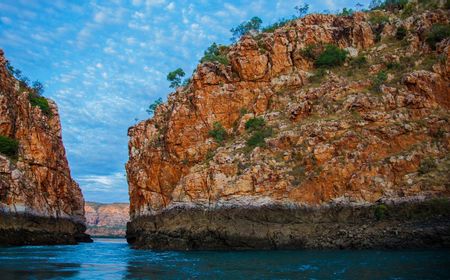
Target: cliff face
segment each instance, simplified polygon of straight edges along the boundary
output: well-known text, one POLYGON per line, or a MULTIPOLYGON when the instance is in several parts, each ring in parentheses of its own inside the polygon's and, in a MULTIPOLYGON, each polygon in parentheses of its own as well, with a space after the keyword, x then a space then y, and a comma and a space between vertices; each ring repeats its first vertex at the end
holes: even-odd
POLYGON ((125 237, 126 225, 129 220, 129 204, 123 203, 104 204, 91 202, 86 202, 85 207, 85 212, 87 228, 87 233, 92 236, 111 237, 125 237))
POLYGON ((6 61, 0 49, 0 135, 18 141, 18 153, 16 158, 0 154, 0 213, 1 217, 0 226, 1 237, 0 243, 24 244, 43 243, 74 243, 78 240, 88 239, 84 234, 84 200, 79 186, 71 177, 64 147, 62 142, 60 121, 56 104, 52 101, 47 99, 49 110, 45 115, 40 108, 31 105, 29 99, 30 88, 20 86, 19 81, 12 77, 6 68, 6 61))
MULTIPOLYGON (((305 207, 370 207, 379 204, 449 197, 449 111, 450 106, 449 67, 449 39, 439 42, 435 51, 424 41, 433 24, 448 24, 449 10, 433 10, 401 19, 398 15, 386 13, 387 21, 382 25, 373 23, 373 14, 356 12, 353 16, 309 15, 271 33, 263 33, 255 37, 247 36, 231 47, 227 55, 230 65, 206 62, 198 66, 190 84, 169 95, 167 103, 158 107, 153 118, 129 128, 129 161, 126 166, 130 191, 130 211, 132 221, 128 229, 129 241, 139 246, 155 248, 206 248, 237 247, 241 248, 280 247, 273 235, 284 236, 279 241, 288 247, 321 247, 298 239, 306 231, 282 226, 278 233, 271 232, 267 215, 247 215, 244 210, 234 215, 220 209, 259 209, 271 207, 286 209, 305 207), (342 66, 327 71, 321 81, 314 66, 305 49, 311 45, 333 44, 355 56, 342 66), (255 117, 264 118, 267 135, 261 144, 251 146, 250 139, 259 133, 246 128, 247 121, 255 117), (229 135, 221 146, 210 135, 215 123, 220 123, 229 135), (408 32, 404 39, 394 39, 400 26, 408 32), (369 62, 365 66, 356 64, 358 54, 369 62), (232 225, 236 221, 245 221, 248 227, 232 225), (197 208, 210 214, 205 214, 191 215, 197 208), (257 231, 256 220, 266 225, 257 231), (247 239, 247 244, 230 242, 247 239), (378 87, 376 77, 383 77, 378 87)), ((297 217, 303 213, 291 214, 279 210, 280 216, 297 217)), ((368 210, 361 217, 370 217, 368 210)), ((348 214, 350 220, 358 219, 348 214)))

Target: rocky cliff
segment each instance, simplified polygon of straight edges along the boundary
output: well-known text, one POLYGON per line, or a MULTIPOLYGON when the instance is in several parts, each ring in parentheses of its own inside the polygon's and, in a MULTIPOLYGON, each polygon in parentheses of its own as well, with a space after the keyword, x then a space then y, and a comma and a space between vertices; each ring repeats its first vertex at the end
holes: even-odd
POLYGON ((125 203, 118 203, 106 204, 91 202, 86 202, 85 207, 85 212, 87 228, 87 233, 92 236, 101 237, 125 237, 126 225, 129 220, 129 204, 125 203))
POLYGON ((449 246, 450 234, 449 226, 450 162, 449 154, 450 134, 449 116, 450 100, 449 73, 450 39, 442 39, 435 45, 430 45, 429 34, 437 24, 449 25, 449 10, 435 8, 409 15, 385 11, 375 11, 348 16, 328 15, 310 15, 291 22, 273 32, 244 37, 225 51, 228 63, 206 62, 198 66, 189 84, 169 95, 167 102, 156 109, 153 118, 139 123, 129 129, 129 160, 126 166, 130 191, 131 222, 128 227, 128 240, 137 247, 182 249, 263 248, 409 247, 430 245, 449 246), (322 53, 329 43, 347 51, 349 56, 343 65, 317 69, 317 53, 322 53))
POLYGON ((6 154, 0 154, 0 244, 48 244, 75 243, 79 241, 89 241, 89 237, 85 235, 84 200, 79 186, 71 177, 64 147, 62 142, 60 121, 56 104, 52 101, 39 96, 29 87, 15 79, 8 68, 6 60, 0 49, 0 134, 2 138, 2 151, 6 154), (39 101, 42 107, 36 106, 39 101))

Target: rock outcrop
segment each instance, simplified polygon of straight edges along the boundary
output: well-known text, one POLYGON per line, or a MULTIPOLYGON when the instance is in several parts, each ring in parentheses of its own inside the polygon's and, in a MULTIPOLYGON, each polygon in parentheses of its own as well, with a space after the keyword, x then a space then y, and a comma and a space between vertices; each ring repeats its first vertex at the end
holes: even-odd
POLYGON ((403 19, 395 14, 387 14, 388 21, 382 26, 374 26, 370 13, 356 13, 352 16, 310 15, 292 22, 274 32, 244 37, 227 51, 228 65, 209 62, 200 64, 188 85, 169 95, 167 102, 157 108, 153 118, 139 123, 129 129, 129 160, 126 166, 130 191, 130 221, 127 233, 128 241, 138 247, 165 249, 277 248, 404 247, 425 245, 450 246, 449 215, 440 212, 441 206, 448 209, 450 163, 449 152, 450 136, 449 113, 449 40, 442 41, 433 52, 424 39, 434 23, 448 24, 450 11, 437 9, 403 19), (345 65, 327 70, 322 80, 306 50, 307 46, 333 44, 355 56, 365 57, 369 64, 356 64, 357 59, 348 59, 345 65), (419 215, 407 215, 409 209, 420 209, 423 203, 438 203, 440 207, 419 215), (210 132, 219 122, 229 136, 223 141, 214 141, 210 132), (252 132, 246 125, 247 121, 256 117, 264 119, 264 128, 252 132), (395 39, 396 30, 401 26, 408 30, 404 40, 395 39), (251 144, 252 137, 264 138, 257 145, 251 144), (373 241, 363 243, 365 236, 373 241), (404 226, 397 223, 403 219, 404 226))
POLYGON ((118 203, 106 204, 91 202, 86 202, 85 207, 85 212, 87 228, 87 232, 90 236, 99 237, 125 237, 126 229, 126 225, 129 220, 129 204, 125 203, 118 203))
POLYGON ((25 244, 74 244, 80 241, 91 241, 85 233, 84 202, 82 194, 78 185, 71 177, 64 147, 62 142, 60 121, 56 104, 52 100, 46 99, 48 110, 44 113, 39 106, 31 106, 30 99, 31 89, 14 78, 6 67, 6 61, 0 49, 0 135, 18 142, 18 150, 16 155, 8 156, 0 153, 0 244, 20 245, 25 244))

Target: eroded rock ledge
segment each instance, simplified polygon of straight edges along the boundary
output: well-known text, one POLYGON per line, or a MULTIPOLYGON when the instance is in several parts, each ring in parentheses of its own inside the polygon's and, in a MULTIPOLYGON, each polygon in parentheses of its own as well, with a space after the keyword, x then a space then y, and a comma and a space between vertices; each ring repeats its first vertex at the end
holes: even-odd
POLYGON ((42 217, 26 214, 14 214, 0 213, 0 245, 46 245, 69 244, 76 244, 80 242, 92 242, 92 239, 85 233, 86 227, 83 222, 77 222, 71 219, 65 218, 42 217))
POLYGON ((450 202, 446 200, 429 200, 429 201, 362 206, 295 207, 269 206, 250 208, 241 207, 212 209, 198 208, 175 208, 153 216, 144 216, 134 219, 128 226, 127 236, 128 242, 137 248, 165 250, 217 250, 230 249, 237 250, 260 249, 302 249, 397 248, 450 247, 450 202))

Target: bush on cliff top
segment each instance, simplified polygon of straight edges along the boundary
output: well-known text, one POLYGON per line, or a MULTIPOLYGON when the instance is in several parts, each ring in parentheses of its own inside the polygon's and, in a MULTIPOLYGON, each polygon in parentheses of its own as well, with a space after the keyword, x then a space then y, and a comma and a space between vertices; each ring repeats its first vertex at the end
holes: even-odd
POLYGON ((199 61, 202 63, 207 62, 217 62, 224 65, 229 65, 229 62, 227 56, 228 47, 220 45, 215 44, 214 42, 204 53, 204 54, 203 58, 199 61))
POLYGON ((29 100, 30 104, 34 107, 39 107, 42 112, 43 113, 48 116, 52 116, 52 112, 47 99, 33 92, 34 93, 29 93, 29 100))
POLYGON ((18 152, 19 144, 17 140, 10 138, 6 136, 0 135, 0 153, 12 158, 16 158, 18 154, 18 152))

